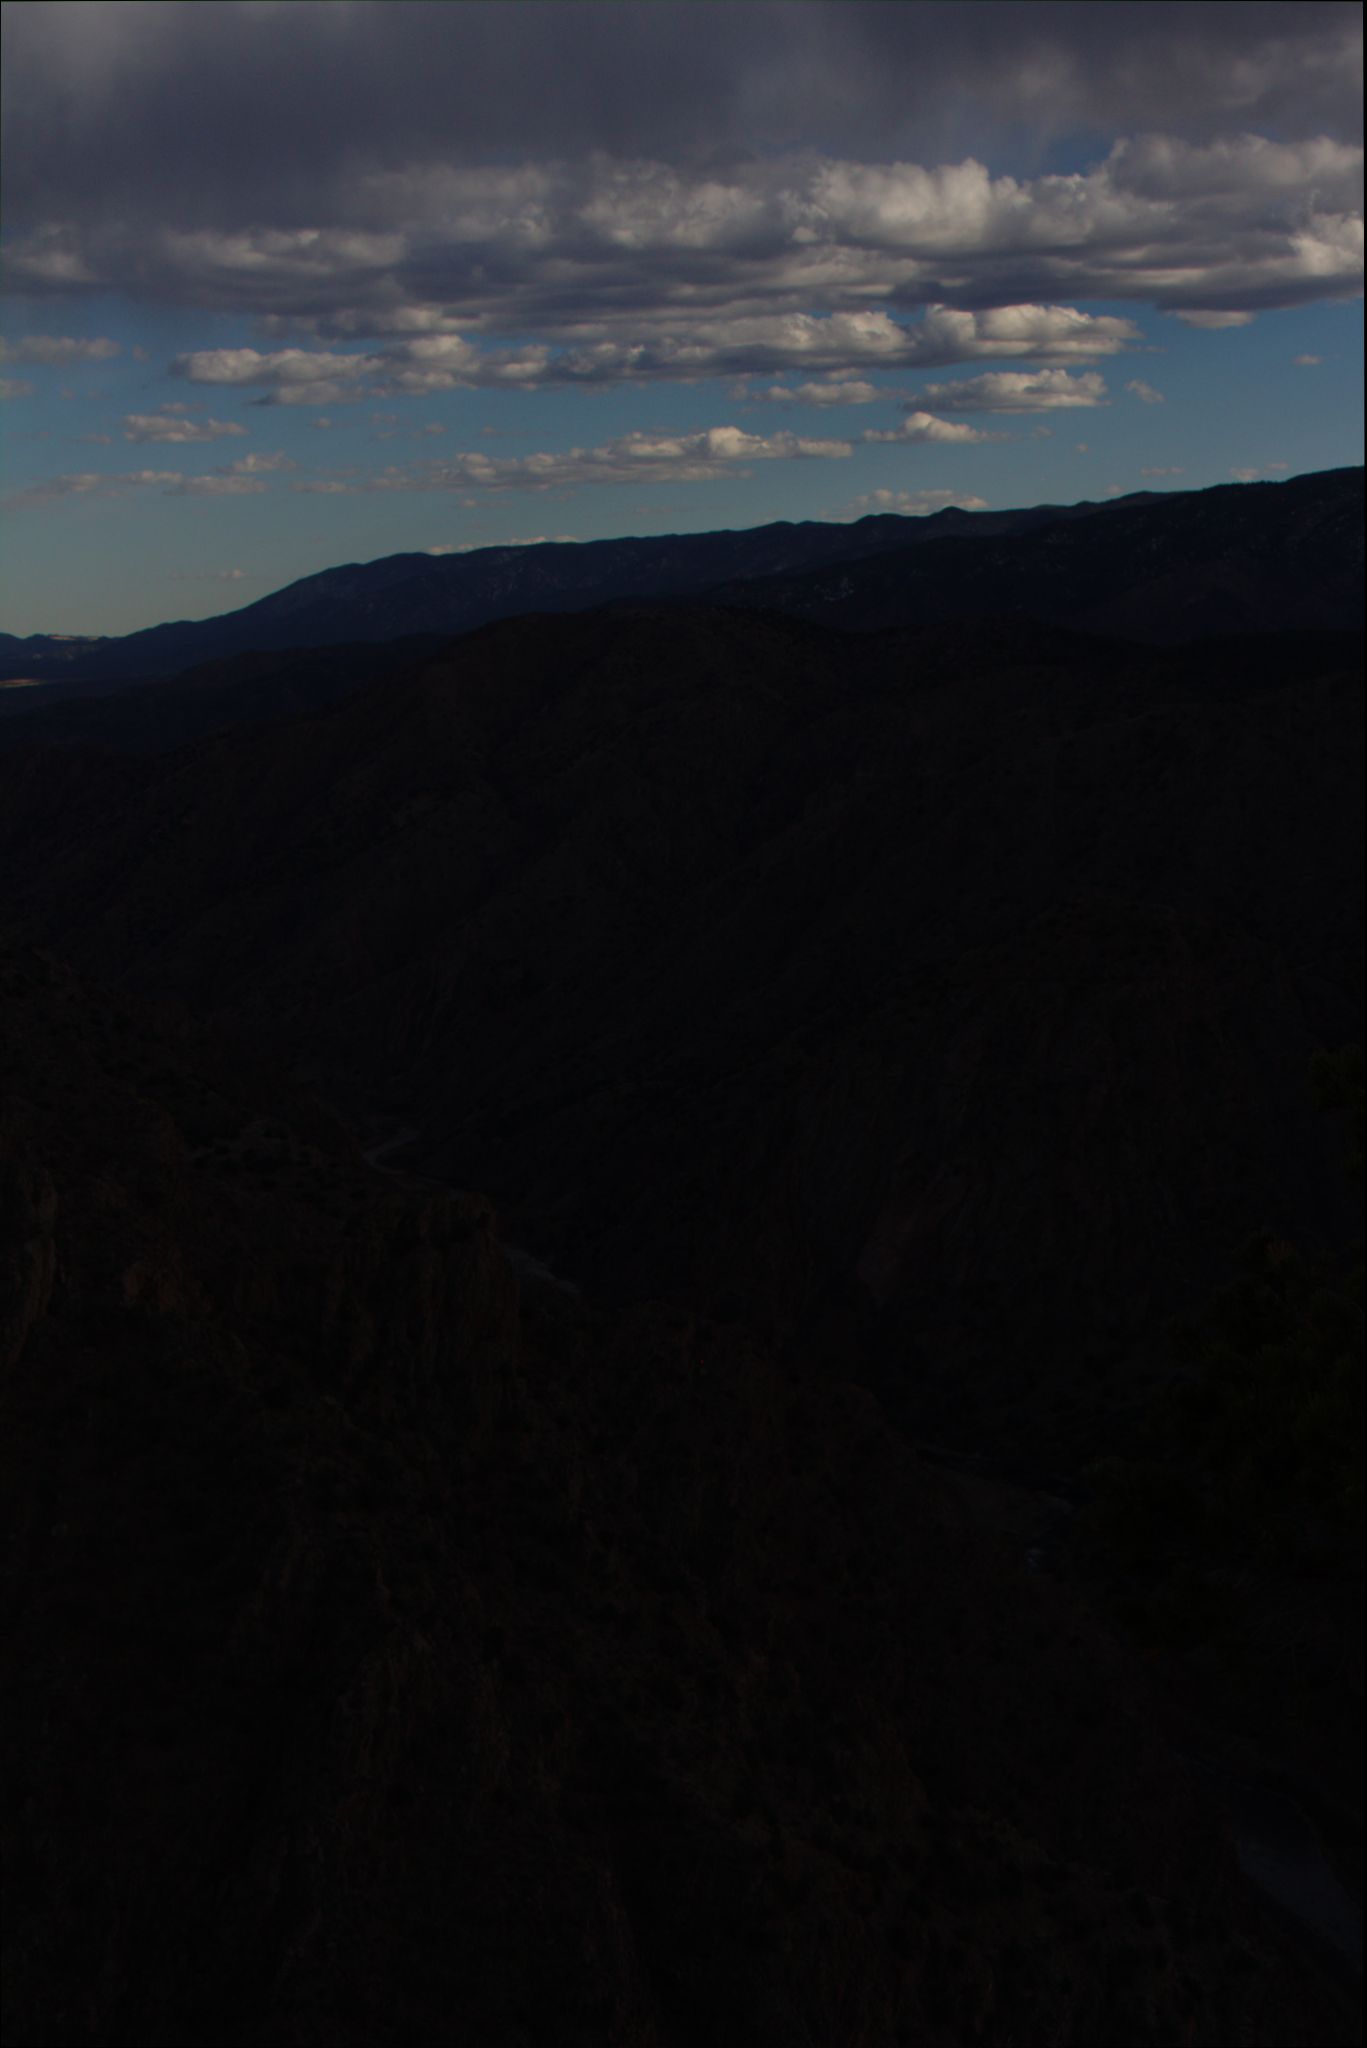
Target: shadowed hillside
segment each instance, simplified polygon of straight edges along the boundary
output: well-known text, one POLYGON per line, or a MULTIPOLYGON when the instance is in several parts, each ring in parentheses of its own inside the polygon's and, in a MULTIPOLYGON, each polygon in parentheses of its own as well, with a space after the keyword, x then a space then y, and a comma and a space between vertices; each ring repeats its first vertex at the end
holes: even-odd
POLYGON ((13 905, 43 942, 285 1048, 339 1099, 417 1132, 404 1161, 498 1193, 531 1247, 573 1278, 620 1295, 667 1292, 806 1343, 870 1318, 880 1366, 939 1425, 944 1396, 992 1427, 1052 1441, 1084 1432, 1096 1380, 1172 1311, 1203 1295, 1253 1229, 1337 1242, 1349 1224, 1303 1077, 1315 1047, 1352 1035, 1360 1001, 1360 699, 1353 642, 1297 637, 1162 656, 1030 628, 951 629, 849 643, 792 623, 701 611, 501 625, 312 721, 219 737, 150 761, 15 753, 0 773, 13 905))
MULTIPOLYGON (((1361 1431, 1359 1225, 1343 1137, 1308 1085, 1322 1049, 1362 1039, 1361 637, 1325 629, 1351 582, 1351 474, 923 541, 728 604, 622 604, 505 620, 459 638, 238 654, 156 684, 12 711, 0 754, 0 1402, 6 1460, 7 2034, 21 2048, 409 2042, 451 2035, 495 2048, 1339 2048, 1356 2039, 1347 1881, 1361 1843, 1359 1581, 1345 1443, 1361 1431), (1212 1299, 1254 1238, 1277 1253, 1212 1299), (1150 640, 1095 631, 1151 609, 1150 640)), ((1361 1120, 1360 1064, 1314 1071, 1361 1120)))
POLYGON ((1145 1679, 1059 1585, 1027 1572, 1002 1523, 898 1443, 871 1397, 844 1381, 793 1375, 747 1338, 657 1306, 613 1314, 513 1277, 488 1205, 370 1169, 326 1113, 164 1015, 148 1015, 22 949, 0 953, 7 1089, 0 1133, 0 1353, 5 1471, 6 2039, 36 2047, 437 2040, 691 2048, 697 2043, 881 2042, 1348 2043, 1353 2024, 1239 1882, 1199 1782, 1155 1734, 1145 1679))

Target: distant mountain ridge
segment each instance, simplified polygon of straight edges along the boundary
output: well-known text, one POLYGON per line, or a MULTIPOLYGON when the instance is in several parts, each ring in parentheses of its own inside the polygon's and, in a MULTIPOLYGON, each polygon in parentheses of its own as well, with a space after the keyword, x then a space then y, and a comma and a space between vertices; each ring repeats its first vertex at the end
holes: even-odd
POLYGON ((1358 631, 1363 607, 1363 471, 1344 469, 1271 486, 1239 485, 1164 497, 1113 501, 1106 519, 1065 524, 1055 519, 973 534, 940 529, 913 552, 904 547, 824 568, 800 577, 753 577, 712 593, 713 601, 793 615, 825 626, 864 632, 935 625, 982 615, 1057 626, 1167 647, 1243 632, 1358 631))
POLYGON ((1139 639, 1168 641, 1248 630, 1346 630, 1360 624, 1362 569, 1362 469, 1328 471, 1279 483, 1223 486, 1201 492, 1141 493, 1107 502, 976 512, 951 507, 925 517, 874 515, 852 524, 778 523, 747 530, 482 549, 459 555, 402 554, 324 570, 231 613, 97 641, 0 635, 0 677, 82 684, 160 677, 231 655, 464 632, 520 614, 573 612, 609 604, 703 600, 790 611, 850 630, 980 616, 1021 616, 1139 639), (1157 560, 1169 582, 1155 600, 1153 568, 1157 560))

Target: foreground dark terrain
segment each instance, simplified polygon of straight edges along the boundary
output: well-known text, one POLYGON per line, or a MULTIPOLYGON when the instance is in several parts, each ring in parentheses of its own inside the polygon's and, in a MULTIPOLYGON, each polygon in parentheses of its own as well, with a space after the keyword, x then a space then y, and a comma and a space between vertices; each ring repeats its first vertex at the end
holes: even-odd
POLYGON ((0 857, 6 870, 0 1260, 7 1517, 7 2024, 14 2043, 618 2043, 1345 2044, 1357 2038, 1351 1898, 1360 1880, 1360 1064, 1362 899, 1361 638, 1341 630, 1360 584, 1360 472, 1286 485, 1145 504, 915 546, 1003 551, 972 590, 887 555, 762 592, 493 622, 459 640, 232 655, 180 679, 18 710, 0 724, 0 857), (1324 574, 1257 570, 1274 497, 1324 574), (1066 563, 1045 595, 1029 554, 1066 526, 1066 563), (1154 631, 1127 637, 1119 613, 1146 589, 1154 631))

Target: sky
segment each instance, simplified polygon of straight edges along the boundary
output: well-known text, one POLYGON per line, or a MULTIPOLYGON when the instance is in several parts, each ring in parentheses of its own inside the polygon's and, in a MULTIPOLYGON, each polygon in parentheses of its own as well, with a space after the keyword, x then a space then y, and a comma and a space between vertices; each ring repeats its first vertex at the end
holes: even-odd
POLYGON ((1081 500, 1300 474, 1362 461, 1362 8, 1354 4, 1180 4, 751 0, 8 0, 1 13, 5 146, 0 323, 0 631, 104 634, 221 612, 336 563, 512 543, 1081 500))

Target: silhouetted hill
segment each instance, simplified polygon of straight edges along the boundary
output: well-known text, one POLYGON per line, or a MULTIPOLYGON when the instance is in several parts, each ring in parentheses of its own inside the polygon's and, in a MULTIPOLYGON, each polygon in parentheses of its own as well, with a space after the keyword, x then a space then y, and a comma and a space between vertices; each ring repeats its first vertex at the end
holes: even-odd
POLYGON ((532 2043, 554 2048, 790 2048, 790 2043, 1187 2043, 1198 2048, 1347 2048, 1350 2006, 1297 1955, 1240 1878, 1203 1784, 1167 1745, 1149 1678, 1059 1584, 1030 1570, 988 1492, 930 1469, 895 1437, 875 1400, 839 1378, 802 1378, 743 1335, 656 1307, 620 1316, 514 1275, 488 1204, 370 1168, 328 1114, 169 1015, 145 1012, 23 949, 0 948, 0 1399, 3 1403, 5 2038, 17 2048, 227 2048, 227 2044, 532 2043))
POLYGON ((464 632, 517 614, 577 611, 607 604, 699 599, 783 609, 849 630, 991 616, 1019 616, 1164 643, 1245 630, 1358 629, 1362 594, 1362 471, 1358 469, 1190 493, 1142 494, 1108 503, 983 513, 948 509, 922 519, 879 515, 850 524, 782 523, 745 531, 484 549, 457 556, 402 555, 330 569, 217 619, 167 624, 44 660, 35 640, 0 649, 0 675, 47 678, 63 687, 165 675, 239 653, 464 632))

